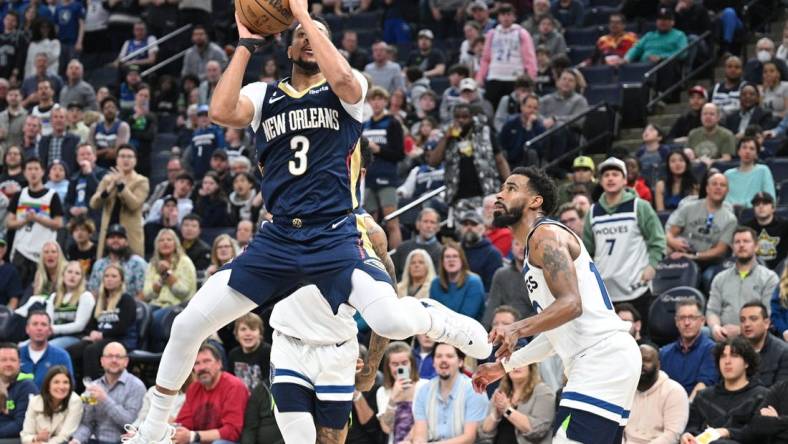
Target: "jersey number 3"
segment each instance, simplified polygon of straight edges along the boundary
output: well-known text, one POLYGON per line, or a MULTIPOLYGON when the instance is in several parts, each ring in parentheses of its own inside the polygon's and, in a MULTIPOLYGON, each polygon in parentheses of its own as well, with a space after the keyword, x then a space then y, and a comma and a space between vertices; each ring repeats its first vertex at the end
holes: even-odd
POLYGON ((289 161, 288 168, 290 173, 295 176, 303 175, 306 171, 307 167, 307 155, 310 145, 309 139, 303 136, 294 136, 290 142, 290 147, 294 155, 294 159, 289 161))

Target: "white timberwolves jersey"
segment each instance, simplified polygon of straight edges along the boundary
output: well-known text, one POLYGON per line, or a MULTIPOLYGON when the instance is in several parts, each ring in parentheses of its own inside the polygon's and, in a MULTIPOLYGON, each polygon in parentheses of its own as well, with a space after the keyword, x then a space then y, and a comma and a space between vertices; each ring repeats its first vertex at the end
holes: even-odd
POLYGON ((275 305, 269 322, 272 328, 288 336, 299 339, 307 344, 318 345, 333 345, 347 341, 356 337, 357 333, 357 326, 354 317, 356 310, 349 305, 344 303, 339 306, 338 313, 334 315, 331 308, 325 298, 315 285, 307 285, 299 289, 275 305))
MULTIPOLYGON (((582 314, 573 320, 554 329, 544 332, 556 353, 560 356, 566 369, 570 367, 574 357, 605 338, 619 331, 629 332, 629 325, 620 319, 615 312, 603 281, 582 242, 570 229, 555 221, 542 218, 528 234, 528 241, 536 228, 544 224, 554 224, 564 229, 576 238, 581 251, 579 255, 574 261, 582 307, 582 314)), ((547 286, 542 269, 534 267, 528 260, 528 249, 526 248, 526 260, 523 272, 530 299, 537 314, 546 308, 556 300, 547 286)))

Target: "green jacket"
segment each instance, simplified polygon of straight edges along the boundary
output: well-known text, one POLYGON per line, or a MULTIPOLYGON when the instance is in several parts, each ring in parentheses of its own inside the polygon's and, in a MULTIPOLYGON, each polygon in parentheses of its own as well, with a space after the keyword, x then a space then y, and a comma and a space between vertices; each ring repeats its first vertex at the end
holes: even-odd
MULTIPOLYGON (((666 242, 665 231, 659 218, 655 211, 646 200, 638 199, 636 211, 638 222, 638 227, 642 234, 646 243, 650 266, 655 267, 663 259, 666 248, 666 242)), ((606 200, 606 194, 602 195, 597 203, 609 214, 614 213, 617 207, 623 203, 635 199, 637 196, 636 192, 630 188, 625 188, 620 202, 614 206, 609 206, 606 200)), ((591 217, 591 211, 585 217, 583 233, 583 242, 590 255, 593 257, 595 251, 595 240, 590 221, 591 217)))

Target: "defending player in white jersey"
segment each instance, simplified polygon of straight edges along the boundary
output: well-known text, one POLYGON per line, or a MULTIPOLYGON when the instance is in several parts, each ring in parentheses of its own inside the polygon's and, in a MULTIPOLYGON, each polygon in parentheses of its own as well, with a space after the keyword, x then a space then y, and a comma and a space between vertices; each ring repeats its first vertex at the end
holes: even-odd
MULTIPOLYGON (((359 374, 355 373, 359 347, 357 340, 358 329, 354 316, 357 310, 348 302, 340 304, 336 315, 317 286, 308 284, 275 305, 269 323, 274 330, 271 357, 271 389, 275 404, 275 417, 286 444, 312 443, 323 444, 341 444, 345 442, 355 389, 362 392, 370 390, 389 340, 372 332, 367 357, 359 374)), ((362 235, 362 246, 371 257, 379 258, 393 282, 397 282, 395 267, 387 251, 388 242, 385 232, 367 212, 357 211, 358 228, 362 235)), ((372 157, 367 141, 363 136, 360 142, 361 162, 359 189, 363 189, 363 180, 372 157)))
POLYGON ((641 357, 635 341, 628 333, 628 324, 618 318, 599 274, 580 238, 564 225, 545 217, 555 209, 556 187, 543 171, 531 167, 515 169, 505 182, 496 200, 494 223, 499 226, 511 226, 515 238, 526 244, 526 260, 523 272, 529 295, 537 314, 508 326, 497 327, 490 334, 490 342, 501 344, 496 354, 501 361, 480 366, 473 376, 474 388, 479 392, 511 370, 542 360, 557 353, 563 361, 568 381, 563 390, 554 425, 554 443, 620 444, 640 375, 641 357), (523 348, 513 351, 518 339, 536 335, 535 339, 523 348))

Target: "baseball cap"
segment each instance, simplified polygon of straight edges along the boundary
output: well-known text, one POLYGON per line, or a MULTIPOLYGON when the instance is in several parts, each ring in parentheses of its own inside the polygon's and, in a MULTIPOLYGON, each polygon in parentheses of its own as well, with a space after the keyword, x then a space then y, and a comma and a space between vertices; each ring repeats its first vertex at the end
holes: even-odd
POLYGON ((573 162, 572 169, 585 168, 589 169, 593 171, 595 170, 595 166, 593 161, 590 157, 586 156, 577 156, 573 162))
POLYGON ((465 78, 460 81, 459 86, 459 90, 462 91, 470 90, 471 91, 476 91, 477 89, 477 84, 475 80, 471 78, 465 78))
POLYGON ((701 95, 705 98, 703 99, 708 99, 708 94, 705 88, 699 85, 696 85, 692 87, 688 90, 689 95, 690 94, 697 94, 701 95))
POLYGON ((163 204, 165 204, 169 202, 172 202, 176 204, 177 206, 178 200, 172 195, 167 195, 162 198, 163 200, 163 204))
POLYGON ((755 194, 751 200, 751 204, 754 206, 759 203, 768 203, 773 205, 775 203, 774 198, 770 193, 761 191, 755 194))
POLYGON ((603 161, 599 166, 599 172, 601 176, 606 170, 612 169, 616 169, 622 172, 626 178, 627 172, 625 162, 615 157, 611 157, 603 161))
POLYGON ((656 18, 659 19, 664 19, 673 20, 674 18, 674 14, 671 8, 665 7, 660 7, 657 12, 657 14, 656 18))
POLYGON ((199 105, 197 109, 197 113, 198 115, 203 114, 208 114, 209 110, 209 106, 206 104, 202 104, 204 105, 199 105))
POLYGON ((430 40, 434 39, 434 35, 432 31, 428 29, 423 29, 419 31, 418 36, 419 38, 424 37, 429 38, 430 40))
POLYGON ((474 211, 467 211, 461 215, 459 222, 462 223, 466 221, 470 221, 473 222, 477 224, 483 224, 483 220, 481 216, 478 212, 474 211))
POLYGON ((113 224, 108 228, 106 237, 107 236, 108 237, 115 235, 121 236, 125 238, 127 237, 127 233, 126 230, 124 226, 120 224, 113 224))

